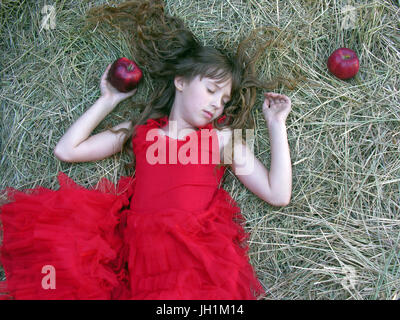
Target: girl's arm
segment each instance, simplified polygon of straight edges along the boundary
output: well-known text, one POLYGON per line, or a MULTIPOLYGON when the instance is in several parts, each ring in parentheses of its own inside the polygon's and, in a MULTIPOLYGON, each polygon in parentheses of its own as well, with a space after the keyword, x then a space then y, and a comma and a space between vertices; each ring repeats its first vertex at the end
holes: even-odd
POLYGON ((241 142, 237 144, 233 143, 233 152, 232 167, 233 171, 241 182, 251 191, 265 201, 274 206, 285 206, 289 204, 291 196, 292 184, 292 172, 290 155, 285 122, 288 114, 291 108, 291 100, 286 96, 273 93, 267 93, 263 106, 263 113, 268 126, 271 149, 271 167, 269 172, 265 167, 254 155, 250 148, 241 142))
MULTIPOLYGON (((137 91, 135 89, 127 93, 122 93, 113 88, 106 79, 111 63, 106 69, 101 79, 100 85, 101 91, 101 96, 67 131, 62 137, 54 149, 54 153, 57 158, 63 161, 70 162, 81 162, 101 160, 110 156, 120 151, 127 138, 125 133, 121 133, 115 134, 107 130, 89 137, 91 133, 98 125, 117 105, 121 101, 133 95, 137 91)), ((131 129, 132 125, 131 121, 126 121, 114 127, 114 130, 121 128, 131 129)))

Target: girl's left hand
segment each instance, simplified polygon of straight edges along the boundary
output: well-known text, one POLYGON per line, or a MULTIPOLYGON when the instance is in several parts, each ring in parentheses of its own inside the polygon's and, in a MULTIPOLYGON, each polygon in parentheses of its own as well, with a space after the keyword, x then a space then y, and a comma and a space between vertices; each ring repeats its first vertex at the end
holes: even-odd
POLYGON ((269 92, 267 93, 264 93, 265 99, 263 105, 263 109, 262 109, 264 117, 267 123, 277 122, 281 122, 285 123, 286 119, 288 115, 291 110, 291 102, 290 98, 285 95, 269 92))

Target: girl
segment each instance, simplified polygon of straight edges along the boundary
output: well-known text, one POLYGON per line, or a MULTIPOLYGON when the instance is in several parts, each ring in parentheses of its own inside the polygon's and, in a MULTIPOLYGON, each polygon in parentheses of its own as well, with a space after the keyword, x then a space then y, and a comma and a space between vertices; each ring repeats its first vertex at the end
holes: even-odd
POLYGON ((287 206, 291 196, 291 164, 285 124, 292 103, 287 96, 270 92, 264 94, 263 113, 269 130, 271 146, 271 168, 269 172, 255 157, 249 146, 233 136, 233 129, 244 128, 251 116, 250 111, 255 101, 255 88, 267 86, 255 79, 253 62, 245 58, 242 44, 234 57, 214 48, 202 45, 180 20, 165 15, 162 4, 156 1, 144 6, 142 1, 133 1, 114 8, 104 6, 91 11, 92 21, 106 19, 113 23, 129 13, 129 22, 141 39, 131 48, 147 73, 159 82, 159 87, 137 122, 127 121, 109 130, 90 136, 94 128, 122 101, 137 92, 119 93, 106 79, 110 64, 106 69, 100 81, 101 96, 68 130, 57 144, 54 153, 59 160, 70 162, 96 161, 110 156, 122 150, 126 141, 130 141, 135 157, 135 175, 121 177, 116 186, 103 177, 96 188, 83 188, 61 172, 58 177, 61 189, 55 191, 41 187, 23 191, 7 188, 9 202, 0 208, 4 234, 1 250, 6 279, 3 290, 9 298, 20 299, 260 299, 266 294, 248 260, 247 235, 242 227, 243 219, 236 203, 221 186, 227 164, 244 185, 263 200, 275 206, 287 206), (233 154, 228 164, 204 161, 206 156, 233 154), (156 28, 145 24, 153 16, 163 23, 156 27, 164 31, 156 33, 156 28), (240 171, 250 163, 251 171, 240 171), (157 161, 163 154, 168 162, 157 161), (189 152, 190 161, 186 161, 189 152))

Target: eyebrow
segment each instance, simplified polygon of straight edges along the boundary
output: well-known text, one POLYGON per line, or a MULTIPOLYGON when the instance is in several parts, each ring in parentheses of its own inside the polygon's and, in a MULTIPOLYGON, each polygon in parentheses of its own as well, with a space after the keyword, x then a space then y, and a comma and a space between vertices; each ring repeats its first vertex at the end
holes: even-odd
MULTIPOLYGON (((216 83, 218 82, 212 81, 210 81, 211 83, 220 89, 222 88, 216 83)), ((231 97, 230 95, 223 95, 226 96, 228 98, 229 98, 230 101, 231 97)))

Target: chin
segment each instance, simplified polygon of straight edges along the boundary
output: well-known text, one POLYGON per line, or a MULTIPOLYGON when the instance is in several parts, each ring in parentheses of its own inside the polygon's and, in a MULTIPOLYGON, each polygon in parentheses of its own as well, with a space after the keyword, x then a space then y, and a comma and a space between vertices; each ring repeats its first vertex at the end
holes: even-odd
POLYGON ((215 120, 213 118, 208 120, 206 118, 200 126, 204 126, 209 124, 213 122, 211 121, 215 120))
POLYGON ((206 125, 212 121, 212 119, 209 120, 205 119, 194 119, 192 123, 193 126, 197 128, 202 127, 206 125))

